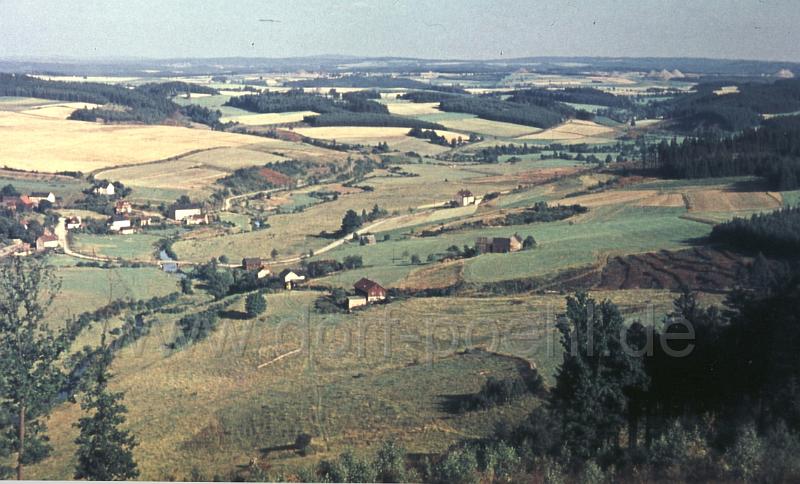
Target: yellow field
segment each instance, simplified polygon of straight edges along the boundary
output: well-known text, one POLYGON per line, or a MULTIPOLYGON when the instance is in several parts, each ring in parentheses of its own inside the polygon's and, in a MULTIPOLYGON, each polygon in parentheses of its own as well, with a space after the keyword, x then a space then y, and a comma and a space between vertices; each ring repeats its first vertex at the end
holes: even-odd
POLYGON ((437 122, 449 129, 472 132, 489 136, 504 137, 517 137, 539 133, 543 130, 538 128, 503 122, 487 120, 476 117, 471 118, 455 119, 444 119, 437 122))
POLYGON ((37 106, 20 112, 21 114, 25 114, 55 119, 66 119, 75 111, 82 108, 92 109, 101 106, 97 104, 89 103, 74 102, 72 103, 50 104, 37 106))
POLYGON ((96 123, 51 119, 11 112, 0 112, 0 139, 14 141, 0 144, 0 163, 12 168, 32 171, 51 172, 74 170, 87 172, 102 168, 164 159, 194 150, 225 146, 241 146, 251 144, 264 144, 273 141, 265 138, 207 130, 165 126, 125 125, 108 125, 96 123))
POLYGON ((268 113, 225 117, 221 118, 221 122, 236 122, 245 125, 265 125, 289 123, 301 122, 305 116, 312 116, 320 114, 312 111, 298 111, 296 112, 274 113, 268 113))
MULTIPOLYGON (((365 127, 337 126, 335 127, 322 127, 298 128, 293 130, 299 134, 312 138, 328 140, 336 140, 345 143, 353 143, 370 144, 393 139, 405 137, 411 128, 391 127, 365 127)), ((448 131, 436 130, 437 134, 445 137, 449 141, 459 137, 466 138, 465 134, 448 131)))
POLYGON ((776 209, 783 205, 780 193, 766 192, 740 192, 714 189, 694 190, 687 192, 688 207, 690 212, 726 212, 776 209))
POLYGON ((562 140, 579 140, 587 138, 613 138, 615 134, 615 129, 589 121, 575 120, 573 119, 555 127, 530 135, 522 136, 517 139, 524 140, 551 140, 555 141, 562 140))
POLYGON ((411 102, 397 101, 397 102, 386 103, 390 113, 395 115, 412 116, 439 114, 442 112, 438 108, 439 102, 423 103, 415 103, 411 102))

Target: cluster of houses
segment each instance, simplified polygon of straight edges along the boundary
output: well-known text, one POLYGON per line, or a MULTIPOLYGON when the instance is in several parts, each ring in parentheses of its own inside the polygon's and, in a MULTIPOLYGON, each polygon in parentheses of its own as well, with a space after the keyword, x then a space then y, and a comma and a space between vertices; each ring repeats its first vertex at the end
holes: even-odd
POLYGON ((183 206, 176 206, 170 209, 169 215, 172 220, 187 225, 205 225, 209 223, 208 214, 204 213, 202 205, 198 204, 191 204, 183 206))
POLYGON ((516 234, 509 237, 496 237, 492 238, 488 237, 477 237, 475 247, 481 253, 507 253, 520 251, 523 247, 523 240, 516 234))
POLYGON ((53 192, 34 192, 28 195, 22 195, 4 196, 0 197, 0 207, 8 211, 14 212, 23 211, 31 211, 37 209, 43 201, 49 202, 50 205, 55 205, 57 201, 57 198, 53 192))
MULTIPOLYGON (((114 215, 109 222, 109 231, 125 235, 135 233, 140 229, 161 222, 160 220, 141 214, 134 216, 134 211, 129 201, 125 200, 118 200, 115 204, 114 215)), ((174 222, 189 226, 198 225, 207 225, 209 222, 208 214, 204 213, 202 206, 200 204, 178 207, 174 207, 170 209, 169 216, 174 222)))

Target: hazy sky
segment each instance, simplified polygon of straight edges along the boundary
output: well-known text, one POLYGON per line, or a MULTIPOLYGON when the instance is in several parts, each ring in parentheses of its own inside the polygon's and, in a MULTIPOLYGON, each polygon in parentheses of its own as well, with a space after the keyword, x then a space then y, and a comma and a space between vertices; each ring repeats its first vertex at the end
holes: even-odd
POLYGON ((668 56, 764 59, 800 61, 800 1, 796 0, 439 0, 229 0, 225 1, 181 0, 0 0, 0 58, 61 56, 83 58, 147 57, 151 58, 240 56, 261 57, 284 57, 329 54, 439 58, 489 58, 533 56, 668 56))

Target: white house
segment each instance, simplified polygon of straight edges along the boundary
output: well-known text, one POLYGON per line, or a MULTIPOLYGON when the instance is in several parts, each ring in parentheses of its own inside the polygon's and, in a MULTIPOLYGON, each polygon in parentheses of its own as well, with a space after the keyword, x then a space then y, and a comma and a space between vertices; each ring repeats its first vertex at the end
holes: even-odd
POLYGON ((37 205, 42 201, 47 201, 51 204, 56 204, 56 197, 54 193, 50 192, 34 192, 29 195, 29 200, 37 205))
POLYGON ((77 216, 73 216, 65 219, 66 230, 76 230, 81 228, 82 224, 81 217, 77 216))
POLYGON ((190 205, 183 207, 175 207, 171 209, 170 213, 170 217, 174 220, 180 222, 189 219, 193 217, 202 217, 202 207, 198 205, 190 205))
POLYGON ((291 289, 296 284, 305 280, 305 276, 299 275, 292 271, 288 271, 284 276, 284 282, 287 289, 291 289))
POLYGON ((94 188, 94 193, 96 194, 110 196, 115 196, 115 187, 113 183, 109 182, 107 186, 98 186, 94 188))
POLYGON ((257 276, 258 279, 262 279, 268 277, 271 273, 270 269, 269 269, 265 267, 258 271, 257 276))
POLYGON ((457 194, 456 200, 456 204, 460 206, 468 206, 474 204, 476 199, 474 195, 471 191, 465 189, 461 189, 457 194))
POLYGON ((120 232, 126 229, 132 228, 132 224, 131 219, 125 216, 117 215, 112 218, 109 228, 111 231, 120 232))

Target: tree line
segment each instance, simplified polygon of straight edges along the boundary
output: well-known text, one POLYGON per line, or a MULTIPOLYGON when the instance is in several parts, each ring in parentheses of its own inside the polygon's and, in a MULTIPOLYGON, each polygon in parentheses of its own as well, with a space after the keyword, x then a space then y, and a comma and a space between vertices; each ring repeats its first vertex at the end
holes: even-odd
POLYGON ((655 148, 655 156, 650 159, 649 167, 657 169, 663 176, 670 178, 697 178, 754 175, 766 178, 772 187, 778 190, 790 190, 800 187, 800 116, 785 116, 764 121, 760 127, 747 129, 740 134, 726 137, 710 134, 685 139, 680 144, 674 139, 670 142, 663 141, 655 148))

